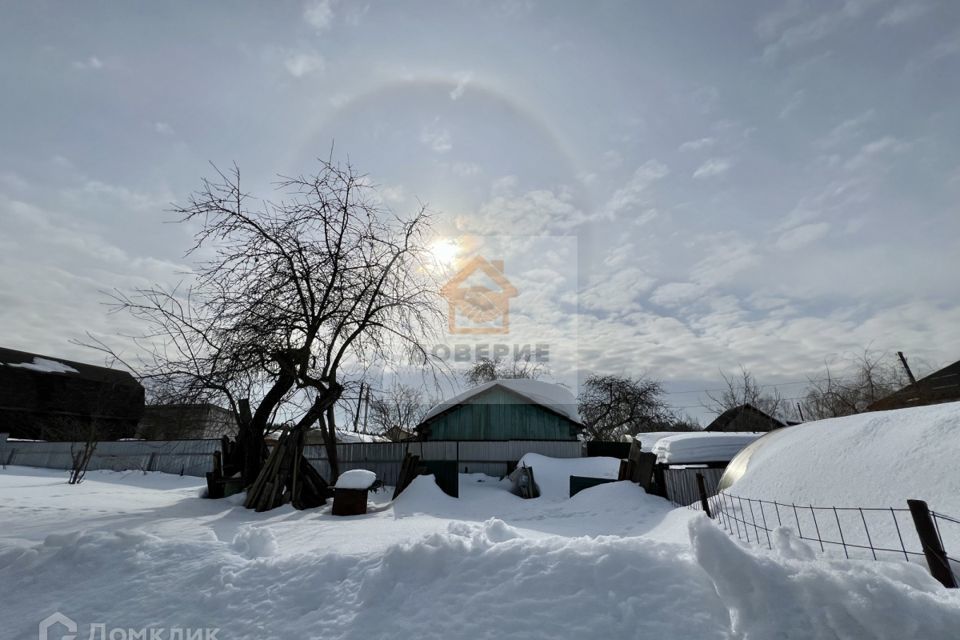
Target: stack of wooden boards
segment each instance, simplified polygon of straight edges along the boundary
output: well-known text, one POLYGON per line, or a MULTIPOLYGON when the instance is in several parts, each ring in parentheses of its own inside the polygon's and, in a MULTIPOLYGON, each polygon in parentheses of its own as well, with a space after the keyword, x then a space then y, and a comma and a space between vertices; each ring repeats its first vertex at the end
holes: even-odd
POLYGON ((271 451, 259 475, 248 491, 244 506, 260 512, 269 510, 289 502, 297 509, 313 508, 324 504, 331 493, 329 485, 302 454, 304 433, 303 429, 293 428, 283 433, 271 451))

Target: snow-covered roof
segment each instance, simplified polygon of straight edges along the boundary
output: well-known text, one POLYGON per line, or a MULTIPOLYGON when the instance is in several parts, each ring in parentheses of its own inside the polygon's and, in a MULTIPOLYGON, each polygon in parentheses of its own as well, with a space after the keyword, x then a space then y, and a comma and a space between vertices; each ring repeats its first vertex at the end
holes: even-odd
POLYGON ((657 455, 657 461, 663 463, 688 463, 726 461, 733 459, 740 451, 761 437, 764 433, 750 432, 688 432, 662 438, 655 443, 651 451, 657 455))
POLYGON ((578 411, 576 398, 570 390, 562 385, 529 379, 505 379, 488 382, 469 389, 450 399, 436 405, 428 411, 423 420, 423 423, 451 408, 461 404, 494 388, 499 387, 517 394, 535 404, 542 406, 579 424, 581 423, 578 411))

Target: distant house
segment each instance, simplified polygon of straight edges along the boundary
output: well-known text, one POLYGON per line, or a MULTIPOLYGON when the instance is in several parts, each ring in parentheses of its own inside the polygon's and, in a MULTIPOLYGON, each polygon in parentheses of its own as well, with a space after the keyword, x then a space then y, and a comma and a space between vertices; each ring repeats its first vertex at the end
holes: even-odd
POLYGON ((123 371, 9 349, 0 348, 0 429, 14 438, 54 440, 72 440, 85 438, 91 426, 96 426, 98 439, 108 440, 134 436, 137 424, 144 412, 144 389, 132 375, 123 371))
POLYGON ((416 433, 405 430, 398 426, 393 426, 382 433, 383 437, 392 442, 401 442, 418 439, 416 433))
POLYGON ((784 427, 786 424, 749 404, 744 404, 727 410, 722 413, 703 430, 711 432, 765 432, 784 427))
POLYGON ((192 404, 179 404, 149 405, 145 407, 144 414, 137 429, 137 437, 148 440, 166 440, 219 438, 224 435, 235 436, 239 430, 233 412, 210 403, 194 403, 192 404))
POLYGON ((475 387, 432 408, 417 428, 420 438, 427 440, 576 440, 582 427, 577 411, 576 400, 571 392, 563 386, 534 380, 514 379, 489 382, 475 387))
POLYGON ((890 395, 876 401, 867 407, 865 411, 880 411, 960 401, 960 360, 906 386, 890 395))

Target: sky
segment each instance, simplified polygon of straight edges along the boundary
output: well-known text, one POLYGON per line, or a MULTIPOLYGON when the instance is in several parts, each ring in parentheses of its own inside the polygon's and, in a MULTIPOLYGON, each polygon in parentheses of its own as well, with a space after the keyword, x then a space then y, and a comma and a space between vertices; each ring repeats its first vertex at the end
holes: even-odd
POLYGON ((505 262, 504 273, 518 286, 508 344, 550 343, 552 376, 574 388, 587 372, 647 374, 662 380, 674 405, 702 418, 703 389, 717 389, 721 373, 743 366, 788 399, 801 393, 804 381, 853 353, 904 351, 920 373, 960 358, 960 4, 946 0, 849 0, 845 2, 555 1, 321 2, 240 3, 0 2, 0 334, 4 346, 94 363, 101 357, 69 342, 88 333, 105 337, 139 330, 127 317, 108 314, 103 291, 179 281, 189 272, 190 227, 170 223, 169 204, 183 201, 216 166, 238 165, 250 190, 268 197, 277 174, 310 172, 319 156, 349 160, 378 186, 384 205, 403 213, 428 204, 438 240, 465 246, 467 238, 486 238, 480 253, 505 262))

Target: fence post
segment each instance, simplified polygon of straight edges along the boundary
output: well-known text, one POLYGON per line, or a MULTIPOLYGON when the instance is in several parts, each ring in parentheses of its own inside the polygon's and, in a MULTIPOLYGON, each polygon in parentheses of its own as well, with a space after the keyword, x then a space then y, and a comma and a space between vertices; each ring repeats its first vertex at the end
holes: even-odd
POLYGON ((916 528, 931 575, 948 588, 957 588, 958 584, 952 571, 945 551, 926 502, 921 500, 908 500, 907 503, 916 528))
POLYGON ((707 517, 712 518, 707 495, 704 478, 703 474, 698 472, 696 475, 696 479, 701 505, 707 517))

